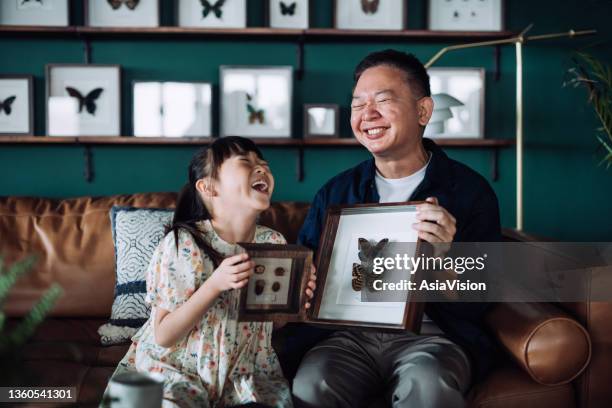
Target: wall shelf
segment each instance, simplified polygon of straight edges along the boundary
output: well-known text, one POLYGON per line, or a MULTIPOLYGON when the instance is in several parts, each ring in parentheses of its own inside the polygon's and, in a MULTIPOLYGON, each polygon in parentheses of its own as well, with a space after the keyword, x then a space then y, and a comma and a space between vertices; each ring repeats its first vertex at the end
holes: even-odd
MULTIPOLYGON (((215 139, 209 138, 186 138, 140 137, 125 136, 115 137, 102 136, 72 137, 40 136, 26 136, 10 135, 8 136, 0 136, 0 144, 16 144, 21 145, 32 144, 51 145, 60 144, 69 145, 73 144, 84 145, 163 145, 167 146, 178 145, 208 145, 215 139)), ((361 147, 355 138, 312 138, 306 139, 284 138, 253 138, 256 144, 265 147, 361 147)), ((477 139, 473 138, 457 139, 440 138, 434 140, 440 146, 462 148, 500 148, 511 147, 516 143, 513 139, 477 139)))

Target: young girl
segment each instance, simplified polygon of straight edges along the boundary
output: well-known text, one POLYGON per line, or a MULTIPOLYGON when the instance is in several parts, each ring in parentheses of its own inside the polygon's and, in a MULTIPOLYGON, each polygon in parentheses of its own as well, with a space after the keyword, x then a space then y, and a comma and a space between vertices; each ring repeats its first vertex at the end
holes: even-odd
MULTIPOLYGON (((195 407, 227 407, 254 402, 268 406, 292 407, 290 387, 282 374, 277 357, 271 345, 272 322, 237 322, 239 289, 245 286, 253 272, 254 264, 245 253, 237 255, 237 242, 249 242, 282 244, 286 242, 281 234, 269 228, 256 225, 257 216, 269 207, 275 181, 261 153, 252 141, 237 136, 217 139, 211 146, 196 153, 189 166, 189 181, 179 195, 172 224, 154 254, 147 271, 147 301, 152 307, 150 318, 132 339, 133 343, 113 375, 133 370, 161 374, 164 378, 164 406, 195 407)), ((306 293, 310 298, 315 285, 312 280, 306 293)))

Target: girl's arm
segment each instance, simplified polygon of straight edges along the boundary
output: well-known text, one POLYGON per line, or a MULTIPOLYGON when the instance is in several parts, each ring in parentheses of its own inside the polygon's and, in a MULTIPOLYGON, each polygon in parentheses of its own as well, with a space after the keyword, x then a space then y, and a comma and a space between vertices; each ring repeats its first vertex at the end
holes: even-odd
POLYGON ((223 291, 242 288, 248 283, 248 278, 252 275, 254 264, 249 258, 248 254, 245 253, 226 258, 213 273, 193 294, 188 300, 172 312, 159 307, 156 308, 154 327, 155 340, 158 345, 167 348, 173 346, 190 332, 212 305, 217 298, 223 291))

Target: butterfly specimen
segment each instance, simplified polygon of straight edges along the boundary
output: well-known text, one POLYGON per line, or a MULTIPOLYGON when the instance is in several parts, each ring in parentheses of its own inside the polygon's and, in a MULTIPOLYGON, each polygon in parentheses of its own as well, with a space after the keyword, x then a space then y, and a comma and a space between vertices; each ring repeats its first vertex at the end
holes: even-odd
POLYGON ((70 96, 76 98, 79 102, 79 114, 83 109, 84 106, 89 114, 94 115, 97 107, 95 101, 99 98, 103 91, 103 88, 97 88, 88 93, 85 97, 79 91, 74 88, 70 87, 66 87, 66 90, 70 96))
POLYGON ((278 292, 280 290, 281 284, 278 282, 274 282, 272 286, 273 287, 271 287, 274 292, 278 292))
POLYGON ((365 14, 375 14, 378 10, 380 0, 361 0, 361 5, 362 9, 365 14))
POLYGON ((284 15, 289 15, 294 16, 297 5, 297 2, 294 2, 288 5, 284 2, 280 1, 279 5, 280 5, 281 14, 284 15))
POLYGON ((128 9, 133 10, 138 6, 140 0, 107 0, 107 1, 113 9, 114 10, 116 10, 120 8, 122 4, 125 4, 128 9))
POLYGON ((385 245, 389 242, 388 238, 383 239, 374 245, 370 244, 368 240, 364 238, 359 238, 358 243, 359 253, 357 254, 362 264, 353 263, 352 272, 352 277, 351 286, 354 291, 360 291, 365 287, 371 291, 373 288, 373 282, 376 278, 380 278, 381 274, 377 274, 373 273, 373 261, 380 253, 384 249, 385 245))
POLYGON ((254 272, 257 274, 263 274, 265 271, 265 266, 263 265, 256 265, 254 269, 254 272))
POLYGON ((12 107, 11 106, 15 100, 17 96, 11 96, 2 101, 0 101, 0 113, 4 112, 6 115, 10 115, 12 111, 12 107))
POLYGON ((199 0, 203 8, 202 13, 202 18, 206 18, 212 11, 216 17, 220 19, 222 16, 222 8, 226 0, 218 0, 213 4, 208 0, 199 0))
POLYGON ((277 267, 274 272, 276 276, 284 276, 285 273, 285 269, 282 267, 277 267))
POLYGON ((264 110, 262 109, 257 110, 253 105, 251 102, 252 102, 252 97, 251 95, 247 93, 246 95, 247 99, 247 111, 249 115, 249 124, 253 124, 257 122, 258 122, 263 125, 264 121, 264 110))
POLYGON ((262 279, 258 279, 260 280, 256 280, 254 290, 256 295, 258 296, 262 294, 264 290, 266 281, 262 279))

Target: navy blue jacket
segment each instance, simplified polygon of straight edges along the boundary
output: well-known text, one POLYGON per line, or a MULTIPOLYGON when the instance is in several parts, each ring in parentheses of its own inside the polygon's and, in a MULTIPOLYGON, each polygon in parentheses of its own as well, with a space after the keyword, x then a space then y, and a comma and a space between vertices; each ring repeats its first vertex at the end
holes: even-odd
MULTIPOLYGON (((428 197, 437 197, 439 204, 457 219, 455 242, 497 242, 502 240, 497 197, 487 181, 480 175, 468 167, 450 158, 430 139, 423 138, 423 145, 432 155, 423 180, 411 196, 409 200, 424 200, 428 197)), ((379 203, 379 197, 375 183, 375 168, 374 159, 370 159, 332 178, 317 193, 299 235, 298 242, 316 251, 318 247, 327 208, 332 205, 340 204, 379 203)), ((487 372, 492 362, 496 347, 483 328, 483 316, 489 305, 482 303, 427 303, 425 312, 445 333, 450 339, 464 347, 474 362, 476 378, 487 372)))

